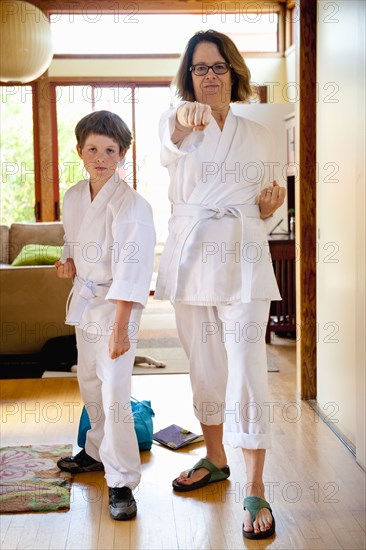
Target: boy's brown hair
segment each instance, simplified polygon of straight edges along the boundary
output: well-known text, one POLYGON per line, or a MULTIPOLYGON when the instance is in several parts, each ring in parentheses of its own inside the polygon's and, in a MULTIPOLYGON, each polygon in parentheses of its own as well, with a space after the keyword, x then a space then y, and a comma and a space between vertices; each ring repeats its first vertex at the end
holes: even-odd
POLYGON ((132 135, 127 125, 117 114, 106 110, 101 110, 89 114, 82 118, 77 124, 75 128, 75 133, 78 146, 82 149, 88 136, 91 134, 102 135, 112 138, 119 146, 119 153, 128 150, 132 141, 132 135))

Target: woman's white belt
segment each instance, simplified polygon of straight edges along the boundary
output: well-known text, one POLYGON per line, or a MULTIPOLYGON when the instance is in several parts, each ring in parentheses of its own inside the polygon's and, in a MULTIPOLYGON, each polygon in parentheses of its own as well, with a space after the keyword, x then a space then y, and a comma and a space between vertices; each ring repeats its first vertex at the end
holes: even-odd
POLYGON ((87 304, 92 298, 99 297, 106 297, 112 282, 112 281, 105 283, 99 283, 89 280, 85 280, 78 276, 75 276, 74 283, 68 298, 66 306, 66 323, 70 325, 79 325, 83 314, 87 304), (72 308, 71 305, 71 299, 72 301, 72 308))
POLYGON ((242 302, 251 302, 251 296, 253 273, 253 264, 257 261, 245 256, 246 252, 251 245, 261 246, 265 243, 257 243, 258 239, 258 234, 257 225, 253 226, 250 218, 260 218, 260 211, 258 205, 254 204, 239 204, 223 206, 219 205, 200 205, 184 203, 173 204, 172 216, 175 216, 191 218, 184 230, 180 235, 173 252, 172 261, 170 265, 176 267, 174 287, 170 289, 171 297, 175 295, 178 286, 179 268, 185 243, 195 227, 201 220, 206 219, 214 218, 218 219, 224 216, 232 216, 240 219, 242 228, 241 235, 242 258, 241 265, 242 291, 242 302))
POLYGON ((226 206, 212 205, 199 205, 184 203, 173 204, 172 216, 184 216, 193 217, 197 219, 217 218, 221 218, 226 215, 237 217, 249 217, 260 218, 260 213, 258 205, 254 204, 230 205, 226 206))

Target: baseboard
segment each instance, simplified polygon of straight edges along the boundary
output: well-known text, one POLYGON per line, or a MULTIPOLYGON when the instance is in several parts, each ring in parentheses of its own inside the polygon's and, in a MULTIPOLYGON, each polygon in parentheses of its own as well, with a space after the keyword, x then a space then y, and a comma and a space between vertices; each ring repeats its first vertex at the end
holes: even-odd
POLYGON ((307 400, 307 402, 311 408, 315 411, 324 423, 328 426, 337 437, 352 454, 356 458, 356 448, 354 444, 343 434, 341 430, 337 429, 334 422, 329 422, 324 412, 320 409, 316 400, 307 400))

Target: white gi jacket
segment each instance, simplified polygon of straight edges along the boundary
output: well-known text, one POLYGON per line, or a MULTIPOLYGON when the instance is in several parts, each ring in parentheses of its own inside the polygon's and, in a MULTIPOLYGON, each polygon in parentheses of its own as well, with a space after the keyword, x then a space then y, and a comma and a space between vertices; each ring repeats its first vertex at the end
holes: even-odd
POLYGON ((153 268, 155 239, 155 232, 151 207, 148 202, 119 177, 116 171, 98 193, 92 202, 91 199, 88 180, 81 181, 66 192, 63 205, 63 221, 65 232, 65 243, 62 256, 63 263, 68 257, 73 258, 76 268, 73 288, 69 297, 66 324, 75 325, 94 334, 110 334, 115 318, 115 300, 123 300, 138 303, 143 307, 148 299, 153 268))
POLYGON ((261 219, 256 200, 261 189, 269 184, 273 177, 272 139, 268 130, 259 124, 235 115, 229 110, 222 132, 213 117, 204 132, 192 132, 180 143, 176 145, 170 140, 175 126, 176 108, 172 108, 163 114, 160 123, 160 135, 162 144, 161 163, 168 168, 170 179, 169 197, 172 204, 172 216, 169 221, 169 235, 161 258, 155 298, 201 305, 210 305, 218 303, 249 302, 256 300, 281 300, 273 269, 269 249, 265 222, 261 219))

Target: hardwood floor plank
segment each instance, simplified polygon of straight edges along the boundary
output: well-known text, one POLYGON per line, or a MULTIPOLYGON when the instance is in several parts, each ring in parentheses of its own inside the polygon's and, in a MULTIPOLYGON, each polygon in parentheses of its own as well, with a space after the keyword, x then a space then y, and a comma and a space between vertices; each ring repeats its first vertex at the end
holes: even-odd
MULTIPOLYGON (((110 518, 109 511, 109 505, 108 490, 106 485, 104 484, 101 504, 100 517, 100 521, 99 534, 98 539, 97 548, 101 550, 108 550, 114 547, 115 533, 116 522, 110 518)), ((125 525, 127 525, 125 530, 126 540, 130 541, 130 533, 132 524, 136 521, 135 519, 125 525)))
POLYGON ((113 548, 116 550, 129 550, 131 547, 131 532, 135 526, 131 523, 121 521, 116 523, 114 530, 114 544, 113 548))
POLYGON ((351 510, 351 512, 353 516, 356 520, 360 526, 363 531, 366 532, 366 514, 364 510, 351 510))
POLYGON ((30 548, 36 548, 36 542, 39 532, 43 517, 36 513, 34 514, 29 514, 25 515, 27 520, 22 531, 22 533, 17 545, 17 550, 26 550, 30 548))
POLYGON ((18 547, 18 543, 23 533, 23 527, 21 526, 14 527, 10 525, 7 530, 1 546, 2 550, 16 550, 18 547))
POLYGON ((59 548, 64 548, 68 532, 70 520, 71 516, 69 512, 56 512, 58 513, 42 514, 41 516, 42 520, 40 525, 34 545, 29 548, 35 548, 38 550, 56 550, 59 548))
POLYGON ((5 539, 7 532, 12 520, 12 516, 9 514, 3 514, 5 515, 0 515, 0 548, 3 548, 4 539, 5 539))
POLYGON ((211 545, 209 541, 209 536, 206 523, 201 509, 199 505, 199 499, 193 498, 187 494, 175 495, 172 501, 175 521, 175 526, 178 544, 178 548, 189 548, 193 550, 211 550, 211 545))
POLYGON ((325 519, 320 519, 316 518, 312 521, 314 521, 314 525, 316 529, 327 548, 331 548, 335 550, 340 550, 343 548, 338 540, 332 531, 332 530, 328 523, 325 519))
POLYGON ((365 537, 353 532, 346 529, 338 529, 334 532, 341 545, 343 549, 360 550, 364 550, 366 546, 365 547, 366 542, 365 537))
POLYGON ((170 549, 174 550, 178 548, 176 533, 174 527, 174 513, 173 513, 171 492, 168 487, 162 486, 159 476, 157 480, 145 479, 140 485, 135 496, 137 502, 138 510, 136 521, 131 523, 131 547, 156 550, 170 549), (169 529, 162 529, 162 526, 170 526, 169 529))

